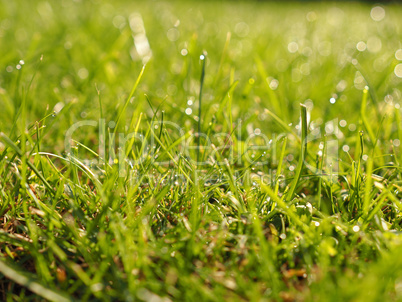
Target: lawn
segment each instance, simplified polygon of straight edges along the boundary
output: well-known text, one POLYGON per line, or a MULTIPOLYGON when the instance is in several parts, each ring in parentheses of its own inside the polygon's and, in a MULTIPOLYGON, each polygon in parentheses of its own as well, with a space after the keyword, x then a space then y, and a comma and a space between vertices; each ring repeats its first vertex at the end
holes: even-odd
POLYGON ((401 111, 402 83, 402 6, 360 3, 200 1, 20 1, 0 0, 0 301, 378 301, 402 301, 402 199, 402 120, 401 111))

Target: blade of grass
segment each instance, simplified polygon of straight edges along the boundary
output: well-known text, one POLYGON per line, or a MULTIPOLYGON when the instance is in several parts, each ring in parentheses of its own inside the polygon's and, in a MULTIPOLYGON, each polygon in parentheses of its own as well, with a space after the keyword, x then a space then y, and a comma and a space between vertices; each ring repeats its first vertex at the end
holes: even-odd
POLYGON ((288 202, 292 200, 294 196, 296 188, 299 183, 299 181, 304 165, 305 158, 307 153, 307 109, 305 105, 301 104, 300 103, 301 111, 301 142, 300 155, 299 159, 294 178, 289 191, 288 192, 286 196, 286 201, 288 202))
POLYGON ((25 287, 34 293, 48 300, 53 301, 64 302, 75 301, 64 292, 63 292, 58 289, 57 291, 50 289, 43 285, 32 276, 21 272, 8 265, 7 263, 0 259, 0 272, 9 279, 24 287, 25 287))

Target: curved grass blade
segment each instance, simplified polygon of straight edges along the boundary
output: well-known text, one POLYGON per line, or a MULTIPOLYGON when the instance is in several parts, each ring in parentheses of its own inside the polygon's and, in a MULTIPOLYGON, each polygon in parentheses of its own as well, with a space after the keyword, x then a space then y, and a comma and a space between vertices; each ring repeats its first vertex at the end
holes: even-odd
POLYGON ((20 272, 10 266, 6 263, 0 259, 0 272, 7 278, 11 280, 28 289, 34 293, 46 299, 51 301, 66 302, 73 301, 73 299, 66 294, 58 290, 58 293, 54 290, 48 288, 41 284, 32 276, 30 276, 25 273, 20 272))

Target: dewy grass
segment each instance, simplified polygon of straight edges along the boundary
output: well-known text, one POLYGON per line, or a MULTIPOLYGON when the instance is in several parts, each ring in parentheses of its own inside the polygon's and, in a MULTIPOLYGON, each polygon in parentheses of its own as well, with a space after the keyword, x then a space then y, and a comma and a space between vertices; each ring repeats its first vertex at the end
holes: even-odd
POLYGON ((401 225, 402 221, 401 117, 402 65, 400 6, 342 3, 183 2, 75 1, 28 1, 23 4, 0 0, 0 219, 0 301, 250 301, 380 301, 398 301, 402 299, 401 225))

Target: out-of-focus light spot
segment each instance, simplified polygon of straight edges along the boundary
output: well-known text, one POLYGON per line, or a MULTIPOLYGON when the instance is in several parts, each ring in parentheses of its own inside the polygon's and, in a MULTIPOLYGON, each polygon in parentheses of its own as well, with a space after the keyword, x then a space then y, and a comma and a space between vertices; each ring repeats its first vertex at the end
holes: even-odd
POLYGON ((17 64, 16 67, 17 70, 19 70, 23 67, 19 64, 17 64))
POLYGON ((290 165, 289 168, 290 171, 294 171, 295 170, 295 166, 294 165, 290 165))
POLYGON ((370 14, 371 18, 375 21, 381 21, 385 16, 385 12, 384 8, 380 6, 375 6, 377 7, 373 7, 370 14))
POLYGON ((394 107, 396 108, 394 109, 400 109, 401 108, 400 104, 396 103, 394 107))
POLYGON ((307 21, 312 22, 316 20, 317 18, 317 14, 313 11, 311 11, 307 13, 306 17, 307 21))
POLYGON ((356 59, 352 59, 351 62, 353 65, 357 65, 358 64, 358 60, 356 59))
POLYGON ((360 231, 360 227, 358 225, 354 225, 356 226, 352 226, 354 227, 352 228, 354 232, 359 232, 360 231))
POLYGON ((78 75, 81 79, 85 79, 87 78, 89 74, 87 69, 85 68, 80 68, 77 73, 78 75))
POLYGON ((178 29, 176 28, 172 28, 168 30, 167 34, 167 38, 171 41, 173 42, 178 40, 180 36, 180 33, 178 29))
POLYGON ((346 127, 347 123, 345 120, 341 120, 339 123, 341 127, 346 127))
POLYGON ((348 128, 350 132, 351 130, 352 132, 356 130, 356 125, 354 124, 350 124, 348 128))
POLYGON ((249 26, 244 22, 240 22, 235 25, 235 29, 234 30, 237 36, 238 35, 240 37, 246 37, 248 35, 249 31, 249 26))
POLYGON ((20 65, 24 65, 25 64, 24 60, 21 59, 19 62, 20 65))
POLYGON ((393 139, 393 144, 395 147, 399 147, 400 145, 400 140, 399 139, 395 139, 394 141, 393 139))
POLYGON ((188 100, 187 103, 190 107, 193 103, 193 101, 192 100, 188 100))
POLYGON ((361 90, 363 90, 365 88, 366 84, 365 80, 361 73, 358 70, 355 75, 354 84, 355 88, 361 90))
POLYGON ((364 154, 362 157, 363 160, 366 161, 367 161, 368 157, 368 155, 364 154))
POLYGON ((342 149, 344 152, 348 152, 350 149, 351 148, 347 145, 344 145, 342 148, 342 149))
POLYGON ((269 84, 269 86, 272 90, 276 90, 277 89, 279 85, 279 81, 276 79, 272 79, 269 84))
POLYGON ((366 43, 362 41, 361 41, 357 43, 356 48, 358 50, 362 52, 362 51, 366 50, 367 46, 366 48, 366 43))
POLYGON ((393 100, 393 96, 389 94, 385 96, 384 99, 385 103, 390 104, 392 104, 393 100))
POLYGON ((338 92, 342 92, 346 89, 347 85, 347 82, 344 80, 342 80, 337 84, 336 89, 338 92))
POLYGON ((186 56, 188 54, 188 50, 186 49, 182 49, 181 51, 181 55, 184 56, 186 56))
POLYGON ((300 66, 300 70, 303 75, 309 75, 310 73, 310 65, 309 63, 305 63, 300 66))
POLYGON ((261 130, 258 128, 257 127, 254 131, 255 136, 256 135, 260 135, 261 134, 261 130))
POLYGON ((54 106, 53 110, 56 114, 60 112, 63 108, 65 104, 63 102, 59 102, 54 106))
POLYGON ((204 60, 205 58, 205 56, 204 55, 200 55, 200 60, 204 60))
POLYGON ((331 134, 333 133, 335 129, 334 130, 334 126, 332 122, 328 122, 325 126, 325 131, 327 134, 331 134))
POLYGON ((305 104, 305 105, 310 112, 314 107, 314 104, 312 100, 311 99, 307 99, 304 104, 305 104))
POLYGON ((395 53, 395 58, 398 60, 402 60, 402 49, 398 49, 395 53))
POLYGON ((119 29, 121 29, 125 27, 126 25, 126 18, 120 15, 118 15, 114 17, 112 22, 115 27, 119 29))
POLYGON ((367 42, 367 47, 368 51, 375 53, 380 51, 382 47, 382 43, 379 37, 373 36, 374 37, 370 37, 367 42))
POLYGON ((192 114, 192 109, 190 108, 186 108, 185 113, 188 115, 192 114))
POLYGON ((13 71, 13 67, 10 65, 6 67, 6 71, 10 73, 11 72, 13 71))
POLYGON ((317 155, 321 157, 323 154, 324 153, 320 150, 320 152, 319 150, 317 154, 319 154, 317 155))
POLYGON ((395 75, 400 78, 402 78, 402 64, 398 64, 395 68, 394 71, 395 75))
POLYGON ((297 43, 295 42, 290 42, 288 45, 288 50, 290 53, 294 53, 298 51, 299 47, 297 43))
POLYGON ((330 98, 330 102, 331 104, 335 104, 336 103, 336 99, 334 98, 330 98))

